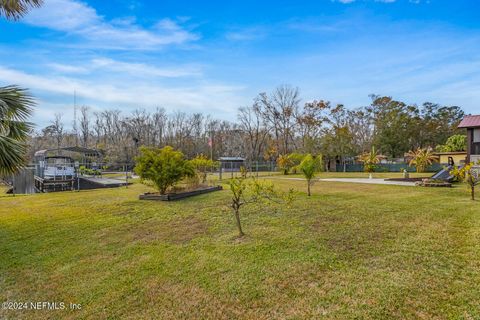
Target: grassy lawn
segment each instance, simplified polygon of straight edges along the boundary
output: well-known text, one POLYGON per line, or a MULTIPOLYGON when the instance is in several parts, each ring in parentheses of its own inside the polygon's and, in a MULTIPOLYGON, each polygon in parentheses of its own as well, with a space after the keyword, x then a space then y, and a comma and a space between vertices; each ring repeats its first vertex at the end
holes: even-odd
MULTIPOLYGON (((231 212, 227 206, 230 197, 227 190, 170 203, 139 201, 137 195, 151 189, 138 183, 126 188, 18 196, 0 195, 0 301, 58 301, 81 304, 81 310, 0 311, 0 318, 15 319, 317 319, 407 319, 480 319, 480 202, 471 202, 465 187, 443 189, 319 182, 314 185, 312 198, 306 198, 304 181, 274 180, 282 189, 293 187, 301 191, 291 209, 274 206, 246 206, 243 215, 245 237, 239 241, 231 212)), ((356 176, 336 174, 345 177, 356 176)))

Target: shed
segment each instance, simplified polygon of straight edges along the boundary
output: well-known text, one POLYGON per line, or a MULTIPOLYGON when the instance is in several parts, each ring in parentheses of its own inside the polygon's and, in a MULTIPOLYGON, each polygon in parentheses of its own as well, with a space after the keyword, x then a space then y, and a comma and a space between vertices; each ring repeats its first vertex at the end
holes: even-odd
POLYGON ((240 171, 240 167, 245 166, 245 158, 241 157, 221 157, 217 159, 220 163, 220 166, 221 170, 225 172, 229 172, 240 171))

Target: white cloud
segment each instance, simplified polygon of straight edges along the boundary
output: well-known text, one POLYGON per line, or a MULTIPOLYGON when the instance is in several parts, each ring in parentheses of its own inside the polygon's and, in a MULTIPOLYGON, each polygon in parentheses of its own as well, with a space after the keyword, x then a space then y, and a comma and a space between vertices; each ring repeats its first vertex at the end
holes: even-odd
MULTIPOLYGON (((81 105, 85 103, 101 109, 116 108, 125 108, 128 112, 134 108, 151 108, 162 106, 171 111, 178 110, 189 112, 200 112, 215 113, 218 118, 233 118, 238 106, 246 103, 239 93, 246 88, 240 86, 212 83, 206 81, 178 86, 161 84, 157 82, 147 81, 140 81, 136 82, 122 77, 115 80, 94 79, 82 80, 66 76, 56 77, 48 75, 40 75, 28 73, 9 68, 0 67, 0 83, 10 83, 19 84, 30 89, 34 95, 38 97, 53 96, 68 101, 75 89, 81 105)), ((54 101, 50 101, 45 105, 39 105, 36 109, 41 109, 37 114, 42 115, 40 126, 46 124, 45 120, 52 117, 56 110, 47 108, 54 101)))
POLYGON ((88 68, 81 66, 75 66, 57 63, 48 63, 46 66, 55 71, 60 72, 58 73, 73 74, 71 73, 80 74, 85 74, 89 73, 89 72, 88 68))
POLYGON ((45 65, 58 74, 68 75, 75 74, 92 74, 96 72, 105 72, 132 76, 138 78, 163 78, 196 77, 202 76, 202 71, 200 67, 196 65, 190 65, 170 67, 158 67, 153 65, 142 63, 118 61, 110 58, 102 57, 98 57, 84 62, 77 62, 76 66, 72 65, 59 63, 49 63, 45 65))
POLYGON ((72 32, 87 28, 93 25, 101 24, 103 19, 99 16, 97 14, 95 9, 90 7, 84 3, 70 0, 50 0, 45 2, 43 6, 37 9, 33 10, 26 16, 24 21, 32 25, 38 26, 60 31, 72 32))
POLYGON ((40 8, 32 11, 26 16, 24 21, 30 25, 52 29, 81 37, 87 40, 87 44, 98 48, 117 49, 151 49, 173 44, 182 44, 199 39, 199 36, 187 30, 171 19, 165 19, 161 20, 150 28, 145 28, 135 23, 135 18, 129 17, 108 21, 98 14, 95 9, 82 2, 74 0, 49 0, 40 8))
POLYGON ((193 76, 199 76, 202 74, 198 67, 169 68, 160 68, 153 66, 141 63, 130 63, 118 61, 112 59, 106 58, 99 58, 92 60, 92 67, 107 70, 139 76, 150 77, 150 76, 157 77, 174 78, 178 77, 193 76))
POLYGON ((225 35, 226 39, 232 41, 248 41, 263 38, 267 35, 267 31, 266 28, 262 27, 250 27, 248 28, 240 29, 233 31, 227 32, 225 35))

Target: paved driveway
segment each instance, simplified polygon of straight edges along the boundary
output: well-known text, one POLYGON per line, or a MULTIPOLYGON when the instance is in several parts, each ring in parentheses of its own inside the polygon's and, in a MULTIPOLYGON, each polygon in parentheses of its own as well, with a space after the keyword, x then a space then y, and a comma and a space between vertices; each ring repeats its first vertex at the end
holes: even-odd
MULTIPOLYGON (((388 185, 409 186, 415 186, 415 182, 393 181, 388 181, 383 179, 371 178, 373 179, 365 178, 327 178, 325 179, 316 179, 316 181, 338 182, 353 183, 373 184, 384 185, 388 185)), ((303 178, 278 178, 276 179, 297 180, 306 180, 303 178)))
POLYGON ((391 185, 410 186, 415 186, 415 182, 397 181, 388 181, 388 180, 372 178, 373 179, 365 178, 329 178, 327 179, 319 179, 319 181, 343 182, 354 183, 374 184, 385 185, 391 185))

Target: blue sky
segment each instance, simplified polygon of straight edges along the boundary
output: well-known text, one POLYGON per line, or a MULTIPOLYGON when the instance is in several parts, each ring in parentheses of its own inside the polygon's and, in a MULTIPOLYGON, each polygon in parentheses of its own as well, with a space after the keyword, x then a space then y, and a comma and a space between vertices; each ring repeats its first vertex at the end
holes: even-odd
POLYGON ((304 102, 314 99, 326 99, 352 108, 368 104, 372 93, 392 96, 410 103, 436 102, 441 104, 462 106, 469 113, 480 113, 480 29, 480 2, 464 0, 402 0, 232 1, 164 1, 120 0, 101 1, 45 0, 45 6, 34 10, 19 22, 0 21, 0 85, 17 84, 31 89, 39 103, 33 119, 39 126, 48 124, 55 113, 63 113, 67 124, 72 120, 73 90, 77 92, 78 105, 88 105, 95 111, 114 108, 127 112, 140 108, 151 110, 162 106, 168 111, 203 112, 222 119, 234 120, 238 106, 250 105, 256 93, 270 91, 280 84, 299 86, 304 102))

